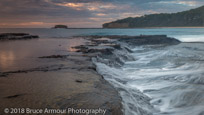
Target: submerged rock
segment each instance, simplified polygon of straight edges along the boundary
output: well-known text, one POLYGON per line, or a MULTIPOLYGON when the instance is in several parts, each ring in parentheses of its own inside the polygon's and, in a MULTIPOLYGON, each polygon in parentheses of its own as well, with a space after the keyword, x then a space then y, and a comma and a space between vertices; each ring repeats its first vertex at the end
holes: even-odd
POLYGON ((17 98, 17 97, 25 95, 26 94, 15 94, 17 95, 13 95, 5 97, 5 98, 9 99, 13 98, 17 98))
POLYGON ((30 39, 39 38, 39 36, 35 35, 31 35, 27 33, 1 33, 0 36, 0 40, 21 40, 30 39))
POLYGON ((65 58, 69 55, 53 55, 49 56, 44 56, 38 58, 65 58))
POLYGON ((82 83, 82 80, 77 80, 79 79, 75 80, 75 82, 82 83))

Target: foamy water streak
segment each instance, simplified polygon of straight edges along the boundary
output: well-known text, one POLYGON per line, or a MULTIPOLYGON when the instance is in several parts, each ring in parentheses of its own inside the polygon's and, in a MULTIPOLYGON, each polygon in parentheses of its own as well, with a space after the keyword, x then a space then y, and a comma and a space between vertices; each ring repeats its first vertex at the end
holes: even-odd
POLYGON ((178 39, 183 42, 204 42, 204 35, 173 35, 170 37, 174 37, 178 39))
POLYGON ((181 43, 181 44, 173 46, 164 47, 146 46, 135 47, 132 51, 134 51, 131 55, 137 60, 133 61, 126 61, 122 67, 112 67, 100 62, 96 63, 98 72, 103 75, 106 80, 107 80, 117 88, 123 100, 124 112, 127 115, 147 115, 151 114, 160 115, 204 115, 204 43, 181 43))

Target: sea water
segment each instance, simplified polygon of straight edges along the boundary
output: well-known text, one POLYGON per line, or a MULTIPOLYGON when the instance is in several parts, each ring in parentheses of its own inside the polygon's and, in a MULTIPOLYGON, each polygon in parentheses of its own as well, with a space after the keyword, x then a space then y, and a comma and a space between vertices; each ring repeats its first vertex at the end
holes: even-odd
MULTIPOLYGON (((71 36, 92 35, 127 35, 131 36, 136 35, 168 35, 169 37, 173 37, 183 42, 182 44, 167 46, 152 45, 138 46, 123 46, 129 48, 132 52, 127 55, 135 60, 123 60, 124 64, 117 67, 100 62, 95 62, 99 74, 103 75, 105 79, 113 85, 118 91, 122 98, 123 110, 126 115, 199 115, 204 115, 204 42, 204 28, 168 28, 146 29, 38 29, 0 29, 0 33, 7 32, 24 32, 38 35, 42 38, 71 38, 71 36)), ((115 51, 115 53, 121 53, 121 51, 115 51)))
POLYGON ((175 38, 185 42, 195 42, 204 41, 204 28, 154 28, 150 29, 146 28, 142 29, 58 29, 40 28, 0 28, 0 33, 17 32, 28 33, 36 35, 38 35, 42 38, 65 38, 73 36, 92 35, 127 35, 131 36, 140 35, 167 35, 170 37, 175 37, 175 38))

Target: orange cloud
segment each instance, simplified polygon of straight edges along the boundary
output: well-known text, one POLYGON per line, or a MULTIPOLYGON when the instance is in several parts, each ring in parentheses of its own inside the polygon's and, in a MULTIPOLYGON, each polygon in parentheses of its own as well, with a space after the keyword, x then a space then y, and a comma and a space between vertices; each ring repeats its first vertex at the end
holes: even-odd
POLYGON ((21 23, 0 23, 0 27, 37 27, 46 25, 48 23, 40 22, 23 22, 21 23))
POLYGON ((56 5, 68 7, 78 10, 82 10, 80 9, 85 5, 82 3, 60 3, 56 4, 56 5))
POLYGON ((88 3, 90 4, 85 6, 88 8, 85 8, 91 11, 100 11, 114 9, 118 6, 111 4, 113 3, 88 3))
POLYGON ((99 8, 92 6, 86 8, 90 11, 98 11, 99 9, 99 8))
POLYGON ((17 23, 16 25, 24 26, 27 25, 32 25, 30 26, 35 25, 41 25, 45 23, 41 22, 26 22, 24 23, 17 23))
POLYGON ((86 3, 74 3, 68 2, 70 3, 55 3, 55 5, 63 6, 71 8, 78 10, 82 10, 85 9, 91 11, 101 11, 107 9, 113 9, 117 7, 111 3, 102 3, 98 2, 86 3))
POLYGON ((106 14, 102 13, 99 13, 95 15, 99 16, 106 16, 106 14))

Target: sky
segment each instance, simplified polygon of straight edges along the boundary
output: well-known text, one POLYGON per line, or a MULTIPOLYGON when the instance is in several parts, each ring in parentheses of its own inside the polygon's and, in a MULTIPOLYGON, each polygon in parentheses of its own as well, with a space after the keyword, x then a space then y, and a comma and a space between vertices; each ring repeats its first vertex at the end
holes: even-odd
POLYGON ((198 7, 204 5, 204 0, 0 0, 0 28, 49 28, 55 25, 60 24, 68 25, 68 27, 75 28, 98 28, 102 27, 102 24, 108 22, 113 21, 119 19, 130 17, 136 17, 141 16, 146 14, 165 13, 173 13, 187 10, 198 7))

